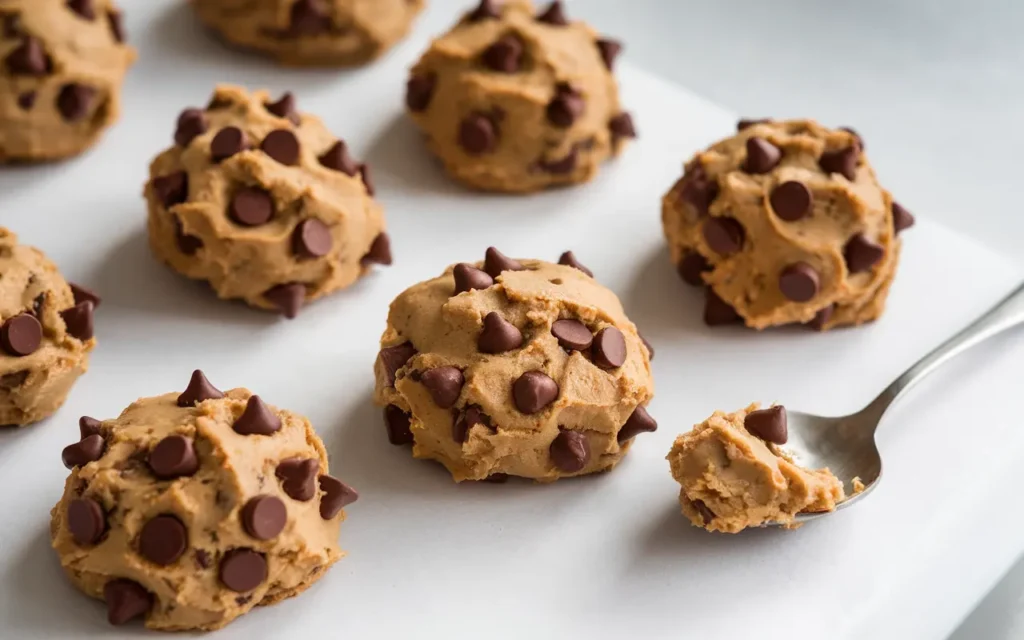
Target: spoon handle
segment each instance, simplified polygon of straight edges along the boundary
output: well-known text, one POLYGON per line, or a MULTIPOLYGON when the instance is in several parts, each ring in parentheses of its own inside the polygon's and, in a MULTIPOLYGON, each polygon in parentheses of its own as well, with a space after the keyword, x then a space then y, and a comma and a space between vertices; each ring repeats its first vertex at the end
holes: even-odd
POLYGON ((917 383, 949 360, 988 339, 1009 329, 1024 323, 1024 282, 991 309, 968 326, 923 357, 900 376, 871 403, 872 408, 883 411, 917 383))

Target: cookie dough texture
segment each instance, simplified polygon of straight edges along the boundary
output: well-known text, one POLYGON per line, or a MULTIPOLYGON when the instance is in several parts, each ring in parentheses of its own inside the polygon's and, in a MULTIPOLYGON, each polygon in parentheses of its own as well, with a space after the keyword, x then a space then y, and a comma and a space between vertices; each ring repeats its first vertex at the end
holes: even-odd
POLYGON ((93 310, 98 299, 77 288, 79 299, 53 263, 39 250, 18 243, 17 236, 0 226, 0 425, 27 425, 46 418, 60 408, 74 383, 88 368, 89 355, 96 343, 93 333, 93 310))
POLYGON ((117 419, 104 421, 81 418, 82 440, 64 450, 63 461, 72 468, 63 496, 51 512, 51 542, 70 581, 88 595, 106 601, 110 623, 120 624, 141 616, 148 628, 163 630, 207 630, 221 627, 254 608, 297 595, 319 579, 343 554, 337 542, 344 506, 355 500, 355 492, 330 476, 325 448, 305 417, 267 405, 245 388, 220 393, 198 371, 187 391, 140 399, 128 407, 117 419))
POLYGON ((535 260, 509 260, 491 248, 484 263, 454 265, 438 277, 410 287, 393 301, 375 367, 375 403, 385 407, 385 421, 392 444, 413 443, 413 457, 437 460, 449 470, 455 480, 501 480, 510 475, 545 481, 608 470, 620 461, 639 432, 655 430, 656 424, 644 408, 654 394, 649 352, 614 294, 578 268, 535 260))
POLYGON ((257 2, 250 0, 192 0, 193 7, 202 21, 232 44, 269 54, 284 64, 298 66, 346 66, 363 64, 379 56, 406 35, 412 23, 425 4, 425 0, 264 0, 257 2))
POLYGON ((274 310, 292 318, 305 303, 350 285, 376 264, 391 264, 391 255, 381 206, 375 201, 368 166, 354 162, 344 142, 330 134, 318 118, 295 111, 295 100, 289 93, 274 101, 263 91, 249 93, 237 87, 220 86, 206 109, 187 109, 179 116, 173 146, 152 160, 146 192, 150 246, 157 257, 187 277, 207 281, 222 299, 241 299, 255 307, 274 310))
POLYGON ((622 111, 613 71, 614 61, 622 46, 616 41, 601 38, 585 23, 568 20, 560 1, 537 13, 529 2, 519 0, 499 1, 484 0, 477 8, 467 13, 448 33, 435 40, 413 68, 408 82, 406 104, 413 120, 425 134, 429 146, 454 178, 474 188, 506 192, 531 192, 554 186, 590 181, 603 161, 619 153, 636 133, 630 115, 622 111))
POLYGON ((120 12, 111 0, 4 0, 0 7, 0 162, 53 160, 76 155, 95 143, 105 129, 119 118, 122 79, 135 58, 134 50, 126 45, 120 12))
POLYGON ((760 408, 756 403, 743 410, 732 413, 717 411, 705 421, 677 438, 668 456, 673 477, 681 484, 680 501, 683 512, 694 525, 712 531, 731 533, 772 522, 788 524, 791 529, 800 526, 792 521, 798 513, 832 511, 844 497, 843 485, 828 469, 810 470, 796 465, 778 445, 761 439, 745 427, 746 417, 760 408))
POLYGON ((687 164, 685 174, 663 198, 663 224, 673 260, 687 283, 706 287, 705 321, 712 325, 741 321, 756 329, 799 322, 820 330, 872 321, 880 316, 897 269, 901 243, 897 234, 914 220, 879 184, 858 136, 849 129, 828 129, 810 120, 741 122, 738 133, 699 153, 687 164))

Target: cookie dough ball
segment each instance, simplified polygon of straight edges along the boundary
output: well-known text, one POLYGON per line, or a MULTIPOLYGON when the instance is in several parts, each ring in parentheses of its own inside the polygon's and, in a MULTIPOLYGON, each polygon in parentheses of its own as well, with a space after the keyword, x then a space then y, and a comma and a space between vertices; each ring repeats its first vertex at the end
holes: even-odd
POLYGON ((811 470, 800 467, 779 447, 787 442, 786 410, 780 404, 761 411, 756 403, 743 410, 728 414, 718 411, 691 431, 677 438, 668 456, 673 477, 681 484, 680 501, 683 512, 694 525, 712 531, 732 533, 769 523, 781 523, 792 529, 799 526, 793 519, 800 513, 833 511, 845 497, 842 483, 827 469, 811 470))
POLYGON ((38 249, 18 244, 16 235, 0 226, 0 425, 23 426, 46 418, 60 408, 74 383, 88 368, 89 355, 96 343, 93 333, 93 313, 100 300, 92 291, 66 282, 54 264, 38 249))
POLYGON ((663 223, 672 258, 685 282, 706 288, 705 322, 711 326, 741 321, 754 329, 800 322, 820 330, 872 321, 880 316, 897 267, 901 243, 897 234, 913 224, 913 217, 880 186, 863 150, 865 145, 852 130, 824 128, 812 120, 740 122, 738 133, 697 154, 686 166, 685 174, 663 198, 663 223))
POLYGON ((111 0, 5 0, 0 8, 0 162, 53 160, 76 155, 92 145, 106 128, 118 119, 120 112, 120 94, 123 77, 136 56, 134 50, 126 45, 121 14, 111 0))
POLYGON ((262 90, 250 94, 237 87, 219 86, 206 109, 187 108, 179 116, 172 146, 151 162, 150 179, 145 188, 149 214, 149 238, 152 251, 170 267, 188 277, 207 281, 222 299, 240 298, 254 307, 275 310, 292 319, 304 303, 351 285, 375 264, 391 264, 390 242, 385 232, 382 208, 375 200, 368 166, 353 160, 344 141, 334 138, 318 118, 296 111, 294 98, 289 93, 274 101, 262 90))
POLYGON ((329 474, 325 447, 305 417, 270 406, 244 388, 221 393, 197 370, 185 391, 137 400, 115 420, 80 419, 81 440, 63 449, 62 460, 71 470, 62 497, 51 513, 51 541, 70 580, 87 595, 106 601, 109 622, 117 625, 142 616, 147 627, 166 631, 218 629, 257 606, 275 603, 304 591, 343 555, 337 542, 345 507, 358 497, 355 491, 329 474))
POLYGON ((586 23, 569 21, 560 1, 553 3, 538 14, 527 0, 483 0, 477 8, 467 13, 453 29, 434 42, 412 70, 407 86, 406 105, 414 121, 425 132, 428 144, 454 178, 475 188, 506 192, 532 192, 552 186, 586 182, 595 175, 601 163, 622 150, 627 140, 637 135, 631 117, 621 109, 612 66, 622 47, 618 42, 598 36, 586 23))
POLYGON ((638 433, 655 430, 656 423, 644 408, 654 394, 649 351, 615 295, 599 284, 568 251, 559 263, 510 259, 491 247, 482 263, 453 265, 438 277, 409 288, 393 301, 375 367, 375 401, 383 406, 388 437, 394 445, 412 443, 414 457, 434 459, 445 465, 456 481, 522 477, 545 481, 608 470, 620 461, 638 433))
POLYGON ((254 3, 249 0, 191 0, 200 19, 230 43, 269 54, 285 64, 300 66, 343 66, 363 64, 377 57, 406 35, 414 19, 425 5, 425 0, 266 0, 254 3))

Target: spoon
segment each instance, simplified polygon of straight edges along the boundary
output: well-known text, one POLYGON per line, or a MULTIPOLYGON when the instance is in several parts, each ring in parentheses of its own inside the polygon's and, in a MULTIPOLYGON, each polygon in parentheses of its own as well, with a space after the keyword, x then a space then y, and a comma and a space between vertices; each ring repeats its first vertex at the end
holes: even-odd
MULTIPOLYGON (((875 442, 876 431, 888 408, 925 377, 956 356, 994 336, 1024 323, 1024 282, 1011 293, 978 319, 919 360, 900 376, 863 409, 851 415, 840 417, 824 417, 791 411, 787 412, 789 437, 785 449, 803 466, 813 469, 827 468, 848 487, 852 486, 853 479, 859 477, 864 489, 837 504, 836 511, 860 501, 877 486, 882 472, 882 461, 875 442)), ((802 523, 828 515, 833 512, 799 513, 793 521, 802 523)), ((766 525, 776 525, 781 523, 773 522, 766 525)))

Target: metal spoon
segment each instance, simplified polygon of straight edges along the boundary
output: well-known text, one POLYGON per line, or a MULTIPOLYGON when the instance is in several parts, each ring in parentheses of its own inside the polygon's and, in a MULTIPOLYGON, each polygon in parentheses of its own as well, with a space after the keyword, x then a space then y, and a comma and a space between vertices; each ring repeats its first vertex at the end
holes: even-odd
MULTIPOLYGON (((878 484, 882 469, 882 461, 875 442, 875 433, 887 409, 917 383, 951 359, 993 336, 1024 323, 1024 283, 978 319, 919 360, 863 409, 851 415, 842 417, 823 417, 788 411, 788 441, 785 448, 803 466, 813 469, 828 467, 849 489, 854 478, 859 477, 864 486, 863 491, 853 495, 837 505, 837 510, 850 506, 867 496, 878 484)), ((794 522, 802 523, 833 513, 799 513, 794 522)))

